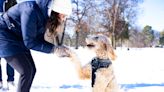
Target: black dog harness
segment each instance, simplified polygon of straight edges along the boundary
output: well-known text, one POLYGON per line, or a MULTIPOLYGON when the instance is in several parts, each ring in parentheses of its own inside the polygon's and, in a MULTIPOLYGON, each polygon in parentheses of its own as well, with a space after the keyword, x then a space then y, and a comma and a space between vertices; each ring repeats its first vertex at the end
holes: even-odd
POLYGON ((99 69, 102 68, 107 68, 113 63, 108 59, 103 59, 95 58, 91 61, 92 71, 92 83, 91 84, 93 88, 95 82, 96 76, 95 72, 99 69))

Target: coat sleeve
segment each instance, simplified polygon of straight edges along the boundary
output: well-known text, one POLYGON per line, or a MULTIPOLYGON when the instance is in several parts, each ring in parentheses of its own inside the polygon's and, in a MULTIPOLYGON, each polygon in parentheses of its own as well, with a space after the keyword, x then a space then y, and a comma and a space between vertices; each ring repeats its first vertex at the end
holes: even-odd
POLYGON ((55 46, 53 44, 49 43, 48 42, 44 40, 44 33, 43 36, 39 37, 38 38, 37 29, 37 15, 35 11, 32 9, 34 8, 26 7, 26 9, 24 9, 21 15, 21 27, 23 39, 25 46, 30 49, 43 52, 48 53, 50 53, 53 49, 55 46))

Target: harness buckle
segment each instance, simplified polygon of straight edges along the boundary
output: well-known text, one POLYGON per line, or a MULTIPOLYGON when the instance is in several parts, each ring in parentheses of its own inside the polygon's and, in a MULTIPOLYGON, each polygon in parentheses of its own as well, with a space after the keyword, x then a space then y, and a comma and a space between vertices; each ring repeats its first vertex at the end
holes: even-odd
POLYGON ((8 24, 8 27, 10 30, 16 26, 12 23, 11 22, 9 26, 8 24))

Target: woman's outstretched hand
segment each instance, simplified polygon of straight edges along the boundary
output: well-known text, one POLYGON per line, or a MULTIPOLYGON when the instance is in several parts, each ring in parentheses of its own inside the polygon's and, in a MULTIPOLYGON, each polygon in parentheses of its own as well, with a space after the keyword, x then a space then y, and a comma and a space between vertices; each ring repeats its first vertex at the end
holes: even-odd
POLYGON ((68 47, 64 46, 59 46, 55 48, 54 53, 59 57, 70 57, 70 53, 68 53, 69 49, 68 47))

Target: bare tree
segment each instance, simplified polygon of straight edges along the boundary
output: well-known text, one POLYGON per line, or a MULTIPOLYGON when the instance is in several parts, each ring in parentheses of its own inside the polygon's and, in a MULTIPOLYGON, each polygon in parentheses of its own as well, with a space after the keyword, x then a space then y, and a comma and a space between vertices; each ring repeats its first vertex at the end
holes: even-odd
POLYGON ((135 21, 135 18, 137 13, 137 9, 136 9, 138 5, 138 3, 142 0, 104 0, 103 3, 104 4, 106 5, 102 6, 105 8, 102 9, 102 13, 104 17, 104 20, 108 20, 106 22, 102 24, 107 31, 108 29, 108 32, 112 34, 112 44, 115 49, 116 45, 116 40, 120 40, 118 39, 122 37, 118 37, 121 36, 122 31, 127 31, 124 29, 128 27, 125 26, 128 24, 132 25, 133 21, 135 21))
POLYGON ((139 4, 141 0, 72 0, 73 4, 73 12, 71 18, 68 20, 72 22, 70 23, 69 21, 69 27, 71 23, 71 26, 74 27, 75 33, 75 48, 78 49, 78 46, 83 44, 84 39, 88 33, 102 33, 108 35, 112 40, 113 47, 116 48, 116 41, 122 40, 121 41, 121 43, 124 42, 124 39, 129 39, 129 26, 133 27, 137 14, 138 3, 139 4), (81 44, 78 43, 83 43, 81 44))
POLYGON ((76 41, 76 45, 75 48, 78 49, 79 43, 79 32, 83 30, 82 29, 83 23, 84 23, 88 12, 91 7, 92 9, 92 5, 93 5, 91 0, 72 0, 74 6, 73 9, 73 13, 71 19, 73 23, 75 26, 76 41))
POLYGON ((143 34, 142 34, 140 29, 136 28, 132 28, 134 29, 131 29, 129 35, 130 33, 129 44, 128 43, 129 47, 138 47, 139 48, 144 47, 144 45, 143 41, 145 38, 143 34))

